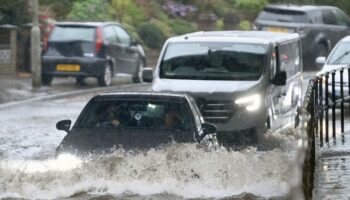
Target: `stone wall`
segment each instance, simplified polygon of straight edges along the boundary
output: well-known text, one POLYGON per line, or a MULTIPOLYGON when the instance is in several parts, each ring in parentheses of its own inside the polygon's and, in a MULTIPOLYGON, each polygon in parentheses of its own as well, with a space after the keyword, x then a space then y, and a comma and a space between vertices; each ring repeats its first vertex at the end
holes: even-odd
POLYGON ((16 73, 16 69, 17 53, 16 55, 17 49, 17 29, 15 26, 7 25, 1 25, 0 28, 0 74, 13 75, 16 73))

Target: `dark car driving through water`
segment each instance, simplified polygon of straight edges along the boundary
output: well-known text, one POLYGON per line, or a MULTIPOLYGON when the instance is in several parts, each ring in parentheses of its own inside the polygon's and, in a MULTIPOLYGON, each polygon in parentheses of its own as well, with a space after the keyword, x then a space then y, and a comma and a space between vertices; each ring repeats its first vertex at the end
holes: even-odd
POLYGON ((165 144, 174 142, 181 143, 197 143, 207 149, 211 149, 217 147, 216 132, 216 127, 211 124, 205 123, 203 118, 195 102, 189 95, 183 94, 153 93, 149 92, 121 92, 117 93, 106 93, 98 95, 92 98, 83 110, 72 128, 70 130, 71 120, 63 120, 57 123, 57 129, 66 131, 68 133, 63 140, 57 149, 57 153, 65 152, 81 154, 88 153, 96 153, 107 152, 116 148, 122 148, 126 150, 143 150, 151 148, 156 148, 165 144))
POLYGON ((142 69, 146 64, 145 54, 143 48, 130 35, 121 24, 113 22, 62 22, 55 25, 47 44, 44 45, 42 60, 42 83, 45 85, 50 85, 54 77, 65 77, 70 76, 76 78, 77 83, 83 83, 84 78, 89 77, 96 77, 100 86, 110 86, 112 77, 116 75, 126 74, 132 76, 133 82, 140 82, 140 73, 142 69))

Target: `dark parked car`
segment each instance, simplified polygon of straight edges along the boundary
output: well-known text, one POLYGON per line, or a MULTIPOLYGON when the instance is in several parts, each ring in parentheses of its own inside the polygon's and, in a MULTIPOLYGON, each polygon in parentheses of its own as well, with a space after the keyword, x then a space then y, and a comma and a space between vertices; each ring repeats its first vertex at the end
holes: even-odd
POLYGON ((140 82, 140 72, 146 63, 145 54, 143 49, 119 23, 111 22, 62 22, 55 25, 47 44, 44 45, 42 60, 42 83, 49 86, 54 76, 71 76, 76 77, 77 83, 81 83, 87 77, 96 77, 100 86, 107 86, 111 84, 111 79, 114 75, 121 74, 128 74, 133 76, 133 82, 140 82))
POLYGON ((258 30, 280 32, 294 32, 299 33, 302 43, 304 68, 309 69, 316 69, 317 67, 315 60, 320 56, 327 56, 330 51, 339 40, 350 33, 350 21, 348 16, 342 11, 336 7, 328 6, 311 6, 305 5, 301 6, 295 5, 285 4, 283 5, 269 5, 262 10, 255 21, 255 27, 258 30))
POLYGON ((68 133, 63 140, 57 149, 57 152, 71 152, 80 154, 89 153, 97 153, 109 151, 110 149, 122 147, 124 149, 142 150, 157 147, 171 142, 188 143, 199 143, 209 149, 217 146, 216 133, 216 126, 205 123, 194 100, 189 96, 185 94, 176 94, 141 92, 121 92, 119 93, 107 93, 98 95, 92 98, 83 110, 72 129, 70 130, 71 120, 64 120, 57 123, 57 129, 66 131, 68 133))

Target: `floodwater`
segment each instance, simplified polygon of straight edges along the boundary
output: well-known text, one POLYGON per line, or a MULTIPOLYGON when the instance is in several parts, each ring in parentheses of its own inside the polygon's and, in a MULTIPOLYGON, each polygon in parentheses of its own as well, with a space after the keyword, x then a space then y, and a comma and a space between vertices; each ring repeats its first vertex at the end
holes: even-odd
POLYGON ((55 156, 55 150, 66 133, 55 129, 56 122, 62 119, 70 119, 75 120, 89 97, 56 100, 47 102, 39 102, 0 110, 0 198, 45 199, 154 199, 164 200, 183 199, 263 199, 270 198, 277 199, 286 198, 291 186, 298 175, 294 167, 297 151, 297 137, 294 130, 285 131, 281 133, 268 133, 262 143, 266 147, 262 152, 256 147, 247 147, 239 149, 228 150, 223 148, 216 151, 207 152, 193 144, 171 144, 161 149, 138 153, 119 150, 107 155, 85 157, 81 158, 67 154, 55 156))

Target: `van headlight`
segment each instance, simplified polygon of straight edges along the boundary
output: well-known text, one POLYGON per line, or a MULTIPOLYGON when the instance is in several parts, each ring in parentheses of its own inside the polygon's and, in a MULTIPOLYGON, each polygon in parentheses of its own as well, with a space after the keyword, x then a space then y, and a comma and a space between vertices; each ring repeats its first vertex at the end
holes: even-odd
POLYGON ((258 94, 253 94, 255 95, 251 95, 239 98, 235 100, 235 104, 242 105, 240 106, 245 106, 246 110, 249 111, 253 111, 258 110, 261 104, 261 96, 258 94))

